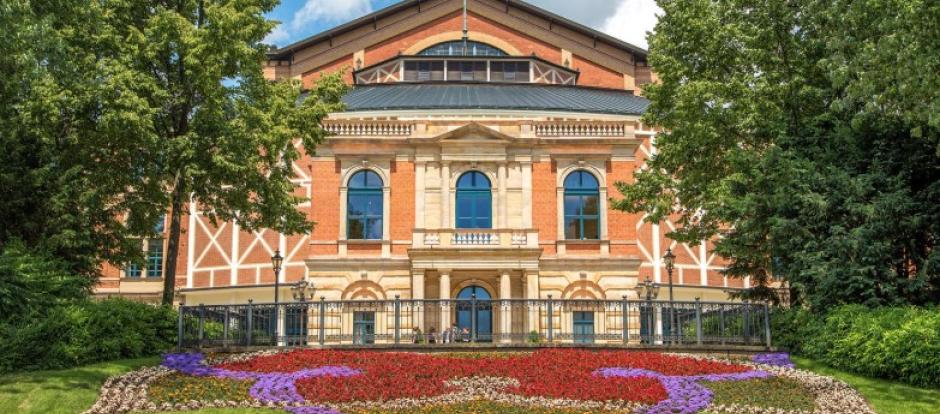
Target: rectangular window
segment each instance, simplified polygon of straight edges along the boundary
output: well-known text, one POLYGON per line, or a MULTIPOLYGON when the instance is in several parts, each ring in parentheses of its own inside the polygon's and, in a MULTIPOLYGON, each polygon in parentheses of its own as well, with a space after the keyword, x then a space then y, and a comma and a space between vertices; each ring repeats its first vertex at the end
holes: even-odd
POLYGON ((486 81, 486 63, 483 61, 448 61, 448 81, 486 81))
POLYGON ((147 278, 159 278, 163 276, 164 243, 162 239, 151 239, 146 243, 148 244, 147 255, 147 278))
POLYGON ((565 195, 564 200, 564 216, 565 238, 569 240, 595 240, 599 239, 599 197, 595 195, 565 195))
POLYGON ((529 81, 529 63, 525 62, 509 61, 510 62, 494 61, 491 64, 491 81, 498 82, 519 82, 523 83, 529 81))
POLYGON ((590 311, 573 311, 573 323, 574 343, 594 343, 594 312, 590 311))
POLYGON ((444 65, 442 61, 406 61, 404 64, 404 81, 408 81, 412 82, 419 81, 439 81, 443 80, 444 70, 444 65))
POLYGON ((145 239, 141 244, 144 255, 144 263, 130 263, 125 266, 124 271, 124 277, 136 279, 143 277, 150 278, 159 278, 163 277, 165 250, 164 239, 161 238, 145 239))
POLYGON ((380 191, 376 192, 349 194, 348 199, 347 238, 353 240, 377 240, 382 239, 383 227, 383 195, 380 191))
POLYGON ((125 269, 125 277, 130 278, 141 278, 141 266, 135 263, 132 263, 127 265, 125 269))

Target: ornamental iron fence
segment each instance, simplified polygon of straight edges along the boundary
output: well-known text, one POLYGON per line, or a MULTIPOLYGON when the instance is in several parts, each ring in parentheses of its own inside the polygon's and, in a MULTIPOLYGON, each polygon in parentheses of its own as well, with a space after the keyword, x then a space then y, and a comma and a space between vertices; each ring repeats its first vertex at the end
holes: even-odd
POLYGON ((570 344, 582 345, 593 344, 656 346, 771 346, 770 309, 766 303, 644 300, 524 299, 478 299, 474 296, 468 299, 429 299, 359 300, 296 302, 274 304, 212 305, 180 306, 178 325, 178 348, 282 347, 348 345, 365 347, 382 345, 429 344, 469 345, 482 343, 527 345, 570 344))

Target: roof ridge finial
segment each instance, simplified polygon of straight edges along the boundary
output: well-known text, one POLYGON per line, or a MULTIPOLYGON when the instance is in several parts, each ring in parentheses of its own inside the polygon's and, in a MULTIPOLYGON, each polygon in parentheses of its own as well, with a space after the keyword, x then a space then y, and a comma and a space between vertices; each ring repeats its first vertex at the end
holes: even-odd
POLYGON ((463 55, 465 56, 469 54, 468 47, 468 42, 469 38, 468 33, 468 21, 467 4, 467 0, 463 0, 463 29, 462 33, 463 33, 462 39, 463 45, 463 55))

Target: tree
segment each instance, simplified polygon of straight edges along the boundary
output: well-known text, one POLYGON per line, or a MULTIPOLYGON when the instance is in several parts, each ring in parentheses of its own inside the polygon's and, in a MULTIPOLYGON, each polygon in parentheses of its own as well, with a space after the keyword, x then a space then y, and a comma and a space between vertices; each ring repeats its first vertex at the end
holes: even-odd
POLYGON ((294 175, 292 162, 301 155, 294 144, 299 140, 311 155, 325 134, 319 122, 330 112, 341 109, 340 99, 347 89, 338 74, 323 77, 299 105, 301 86, 297 81, 273 83, 263 77, 263 65, 267 48, 261 41, 275 23, 263 17, 277 2, 268 0, 189 0, 146 3, 128 1, 126 14, 131 23, 118 52, 125 75, 135 80, 135 96, 150 127, 144 137, 145 151, 152 159, 142 167, 148 198, 169 210, 169 232, 163 303, 172 303, 183 210, 188 203, 195 203, 212 220, 233 220, 247 230, 264 227, 287 233, 308 232, 312 226, 296 206, 300 201, 290 180, 294 175))
POLYGON ((0 5, 0 19, 4 24, 1 67, 13 76, 0 79, 0 93, 5 104, 0 110, 0 121, 6 152, 0 156, 1 183, 15 189, 13 196, 0 201, 5 226, 0 232, 0 247, 11 240, 26 240, 28 246, 43 246, 79 265, 92 284, 101 260, 118 264, 142 258, 135 238, 153 236, 153 222, 168 212, 170 222, 163 303, 172 302, 183 210, 188 203, 195 203, 212 220, 236 220, 245 230, 266 227, 287 233, 308 232, 312 225, 295 206, 300 201, 291 182, 293 162, 300 154, 295 142, 311 155, 325 134, 319 122, 327 113, 341 109, 340 99, 347 89, 338 75, 325 75, 300 104, 301 85, 296 81, 270 82, 262 76, 267 46, 260 42, 275 24, 263 16, 278 3, 272 0, 76 1, 53 2, 14 0, 0 5))
POLYGON ((938 126, 935 108, 940 104, 936 26, 940 7, 927 1, 876 1, 766 0, 756 2, 695 0, 662 1, 664 13, 650 38, 650 61, 662 81, 644 90, 651 103, 644 121, 665 128, 656 138, 657 152, 633 183, 617 183, 624 199, 615 200, 612 207, 631 212, 647 212, 652 222, 675 216, 680 228, 669 237, 691 243, 717 236, 715 252, 730 261, 726 273, 733 277, 750 276, 756 285, 742 296, 773 299, 774 291, 766 287, 773 277, 789 282, 795 297, 820 308, 850 302, 878 305, 903 302, 924 303, 940 299, 940 254, 935 247, 940 233, 940 160, 937 156, 938 126), (901 56, 915 66, 899 69, 901 56), (878 12, 900 7, 900 13, 878 12))
POLYGON ((87 291, 94 284, 102 261, 120 263, 142 255, 130 235, 150 231, 141 220, 124 220, 130 211, 156 210, 140 191, 126 191, 138 188, 133 166, 142 149, 135 141, 147 128, 140 118, 140 110, 128 89, 134 80, 120 77, 113 64, 116 59, 116 45, 121 39, 110 31, 99 3, 10 0, 0 4, 0 66, 0 141, 3 149, 0 159, 0 250, 14 249, 38 257, 55 257, 63 262, 66 272, 79 279, 87 291))

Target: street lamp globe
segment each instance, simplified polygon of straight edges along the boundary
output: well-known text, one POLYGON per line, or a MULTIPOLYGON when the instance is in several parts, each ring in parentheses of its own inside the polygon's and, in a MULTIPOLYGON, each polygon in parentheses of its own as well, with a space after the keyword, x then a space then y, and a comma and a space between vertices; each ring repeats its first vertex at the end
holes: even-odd
POLYGON ((283 261, 284 258, 281 255, 279 250, 276 250, 274 255, 271 257, 272 265, 275 275, 279 274, 282 267, 283 261))
POLYGON ((673 271, 676 257, 670 247, 663 257, 664 264, 667 271, 671 273, 673 271))

